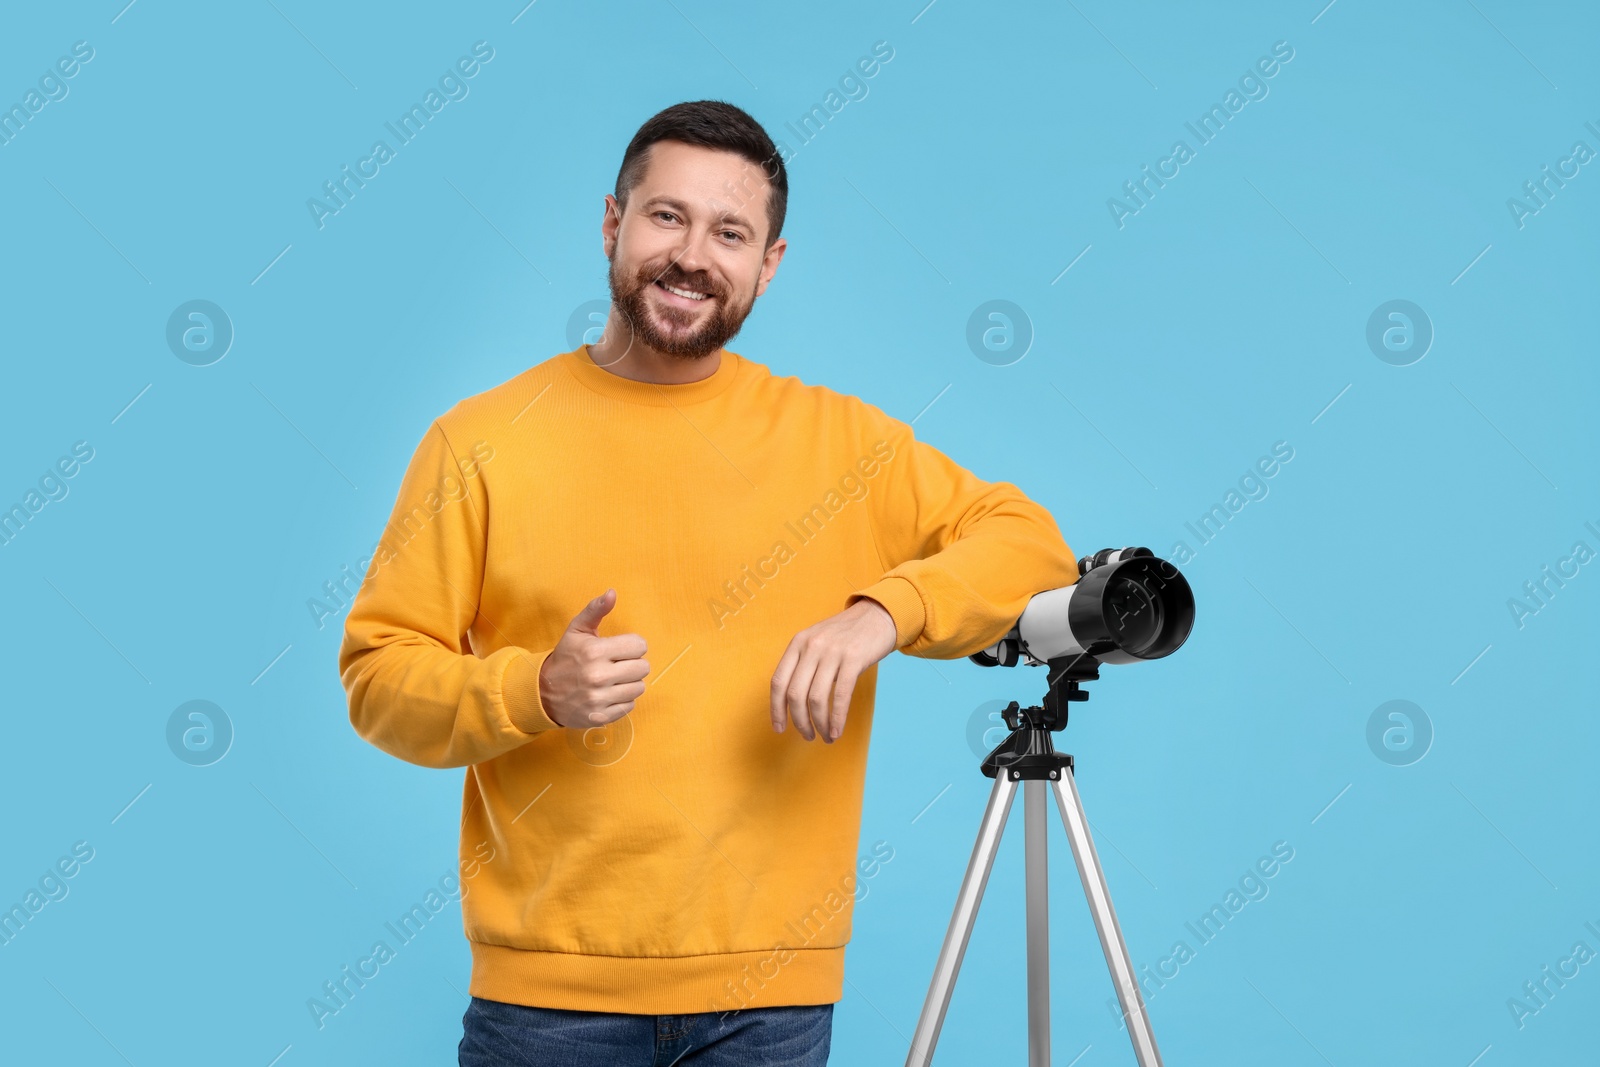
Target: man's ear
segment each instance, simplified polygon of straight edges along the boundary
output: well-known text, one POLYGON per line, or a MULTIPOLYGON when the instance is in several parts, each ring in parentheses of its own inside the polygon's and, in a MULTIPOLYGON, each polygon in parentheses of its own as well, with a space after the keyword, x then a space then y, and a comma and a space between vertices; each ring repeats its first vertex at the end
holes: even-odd
POLYGON ((620 206, 612 194, 606 194, 604 200, 606 208, 602 223, 603 253, 608 260, 613 256, 617 239, 617 235, 621 224, 621 211, 620 206))
POLYGON ((786 239, 779 237, 765 253, 755 293, 757 297, 762 295, 772 279, 785 252, 787 245, 786 239))

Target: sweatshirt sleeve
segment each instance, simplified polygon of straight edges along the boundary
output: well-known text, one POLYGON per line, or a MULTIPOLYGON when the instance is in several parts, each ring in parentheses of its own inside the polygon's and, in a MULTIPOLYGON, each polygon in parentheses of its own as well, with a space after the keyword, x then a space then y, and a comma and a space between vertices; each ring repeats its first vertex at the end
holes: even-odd
POLYGON ((936 660, 960 658, 992 645, 1008 632, 1035 593, 1075 583, 1079 575, 1076 561, 1050 513, 1009 483, 983 481, 929 444, 915 440, 910 426, 870 406, 863 452, 880 462, 877 477, 868 479, 868 513, 880 559, 887 570, 880 580, 847 598, 850 604, 865 596, 883 605, 895 622, 899 652, 936 660))
POLYGON ((530 651, 508 643, 481 657, 472 647, 469 631, 476 618, 484 572, 486 495, 480 464, 493 458, 492 444, 479 442, 459 457, 436 419, 413 454, 379 547, 348 613, 338 659, 352 726, 362 738, 395 757, 423 766, 445 768, 480 763, 525 743, 542 731, 560 727, 544 713, 538 691, 539 668, 550 650, 530 651))

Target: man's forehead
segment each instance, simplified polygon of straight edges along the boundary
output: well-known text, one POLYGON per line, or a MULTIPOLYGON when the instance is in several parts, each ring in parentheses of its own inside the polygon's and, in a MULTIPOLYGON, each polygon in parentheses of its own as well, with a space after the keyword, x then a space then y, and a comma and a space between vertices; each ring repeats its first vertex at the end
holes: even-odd
POLYGON ((691 145, 674 141, 661 141, 652 146, 637 187, 638 193, 647 198, 662 196, 685 199, 694 206, 705 206, 736 211, 745 204, 764 204, 769 184, 762 166, 734 152, 691 145))

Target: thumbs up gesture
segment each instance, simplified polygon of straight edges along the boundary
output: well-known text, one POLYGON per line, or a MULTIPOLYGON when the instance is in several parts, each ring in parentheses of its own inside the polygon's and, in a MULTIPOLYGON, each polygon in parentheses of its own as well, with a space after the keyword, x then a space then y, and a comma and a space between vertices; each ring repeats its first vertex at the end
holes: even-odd
POLYGON ((646 641, 638 634, 601 637, 598 626, 615 605, 616 593, 610 588, 579 611, 541 667, 539 681, 540 699, 547 715, 561 726, 583 729, 610 723, 633 709, 636 700, 644 691, 649 665, 645 659, 646 641))

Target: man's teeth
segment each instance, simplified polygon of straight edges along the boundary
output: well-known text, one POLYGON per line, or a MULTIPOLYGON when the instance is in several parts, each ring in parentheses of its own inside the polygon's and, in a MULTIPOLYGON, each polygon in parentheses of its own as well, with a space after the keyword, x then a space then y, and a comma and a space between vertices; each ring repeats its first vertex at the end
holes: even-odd
POLYGON ((703 300, 707 294, 680 289, 664 283, 657 283, 670 292, 679 296, 694 300, 703 300))

